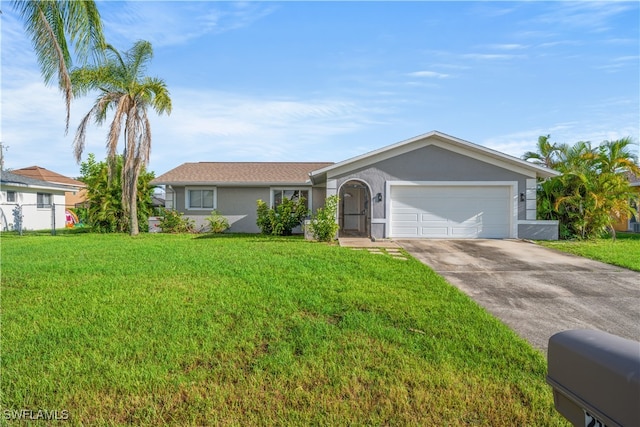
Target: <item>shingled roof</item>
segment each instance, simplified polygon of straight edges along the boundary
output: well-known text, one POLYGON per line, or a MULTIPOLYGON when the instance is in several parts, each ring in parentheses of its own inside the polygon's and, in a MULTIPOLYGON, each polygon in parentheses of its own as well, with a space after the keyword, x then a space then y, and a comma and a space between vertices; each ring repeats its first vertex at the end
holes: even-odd
POLYGON ((32 166, 15 170, 10 171, 15 174, 51 183, 67 185, 78 187, 86 187, 86 184, 82 182, 38 166, 32 166))
POLYGON ((333 164, 329 162, 199 162, 197 163, 185 163, 155 178, 151 183, 155 185, 220 184, 228 184, 247 185, 254 184, 271 185, 275 184, 286 185, 297 185, 309 183, 309 172, 320 169, 333 164))
POLYGON ((39 179, 13 173, 13 171, 0 171, 0 181, 3 187, 8 186, 27 187, 49 189, 55 189, 67 191, 71 191, 75 189, 63 184, 59 184, 46 181, 39 179))

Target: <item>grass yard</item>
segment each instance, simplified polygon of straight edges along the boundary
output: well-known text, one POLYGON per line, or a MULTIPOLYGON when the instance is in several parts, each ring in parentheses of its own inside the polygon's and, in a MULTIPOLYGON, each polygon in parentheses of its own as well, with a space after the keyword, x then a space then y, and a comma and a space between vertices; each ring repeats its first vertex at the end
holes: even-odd
POLYGON ((2 423, 8 411, 69 411, 65 425, 126 425, 489 425, 493 426, 568 425, 554 410, 551 389, 545 384, 546 364, 544 356, 421 263, 290 238, 251 236, 224 236, 200 239, 190 235, 144 235, 134 238, 123 235, 78 234, 54 236, 2 236, 2 337, 1 382, 2 423))
POLYGON ((617 233, 617 238, 614 242, 611 238, 601 239, 593 241, 551 241, 539 242, 541 245, 611 264, 621 266, 636 271, 640 271, 640 234, 636 233, 617 233))

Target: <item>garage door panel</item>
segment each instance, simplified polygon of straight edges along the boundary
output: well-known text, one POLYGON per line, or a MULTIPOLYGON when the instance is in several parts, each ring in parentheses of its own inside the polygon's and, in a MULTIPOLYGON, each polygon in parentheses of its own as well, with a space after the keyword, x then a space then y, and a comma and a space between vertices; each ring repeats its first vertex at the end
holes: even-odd
MULTIPOLYGON (((421 234, 424 236, 428 236, 440 238, 444 238, 451 237, 449 234, 449 228, 445 227, 434 228, 430 227, 423 227, 421 230, 421 234)), ((415 235, 413 236, 409 236, 411 237, 415 237, 415 235)), ((406 237, 410 237, 408 236, 403 236, 406 237)))
POLYGON ((414 222, 418 221, 418 218, 419 214, 417 213, 407 213, 399 212, 401 213, 396 213, 396 221, 400 222, 409 221, 414 222))
POLYGON ((474 238, 503 238, 510 236, 510 219, 511 215, 510 190, 509 186, 391 186, 391 237, 474 238))
POLYGON ((418 228, 416 227, 409 227, 397 226, 395 229, 395 237, 413 237, 418 234, 418 228))

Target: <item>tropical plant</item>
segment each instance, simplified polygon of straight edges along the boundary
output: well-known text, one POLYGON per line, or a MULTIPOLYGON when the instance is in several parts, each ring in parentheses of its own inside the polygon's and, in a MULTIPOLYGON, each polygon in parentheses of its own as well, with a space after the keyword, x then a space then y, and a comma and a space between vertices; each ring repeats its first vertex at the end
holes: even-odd
POLYGON ((263 234, 280 235, 291 235, 293 229, 301 224, 308 214, 308 210, 306 206, 306 198, 300 197, 295 202, 285 197, 279 205, 274 208, 269 208, 265 202, 261 200, 257 200, 257 224, 263 234))
POLYGON ((315 215, 311 219, 309 224, 310 230, 313 235, 314 239, 326 242, 330 242, 334 240, 339 229, 339 225, 336 221, 336 217, 339 200, 338 195, 332 195, 326 199, 324 208, 318 208, 315 215))
POLYGON ((192 233, 195 229, 195 222, 191 219, 187 217, 182 213, 172 209, 162 209, 159 221, 159 226, 163 233, 192 233))
POLYGON ((105 44, 100 16, 95 2, 87 0, 79 1, 62 1, 58 0, 42 1, 29 1, 13 0, 12 3, 23 22, 26 31, 30 36, 44 81, 48 86, 55 79, 64 96, 66 107, 66 130, 68 130, 70 119, 70 106, 73 96, 71 79, 68 71, 72 64, 73 52, 81 63, 86 61, 91 53, 100 58, 105 44))
POLYGON ((74 69, 70 74, 74 96, 81 96, 93 90, 99 91, 99 95, 93 106, 80 122, 74 141, 75 158, 80 161, 85 145, 87 127, 92 118, 98 126, 107 120, 107 112, 114 110, 107 141, 107 157, 110 168, 110 177, 114 174, 119 140, 124 127, 124 137, 123 166, 121 171, 122 205, 125 217, 129 220, 129 230, 131 235, 138 235, 137 196, 137 182, 142 169, 148 163, 151 146, 151 128, 147 113, 149 106, 159 114, 170 113, 172 106, 167 87, 163 80, 144 76, 148 63, 153 57, 152 45, 146 41, 137 41, 131 49, 122 54, 110 45, 106 46, 106 59, 103 64, 74 69))
POLYGON ((635 196, 628 182, 628 173, 639 174, 640 170, 637 163, 637 158, 630 150, 633 143, 629 137, 614 141, 605 141, 597 147, 592 147, 590 142, 581 141, 571 145, 563 144, 556 147, 557 162, 554 167, 564 174, 539 183, 538 200, 538 218, 560 220, 560 238, 569 238, 590 239, 599 236, 608 231, 615 237, 614 223, 622 217, 637 213, 629 202, 635 196))
MULTIPOLYGON (((117 173, 110 180, 109 173, 110 167, 106 161, 97 162, 93 153, 90 153, 86 161, 81 163, 80 169, 81 175, 79 179, 87 185, 87 192, 86 223, 95 230, 101 232, 128 232, 130 224, 124 213, 121 194, 120 173, 124 162, 122 156, 116 156, 115 163, 117 173)), ((136 211, 138 216, 138 222, 142 230, 146 230, 148 217, 153 214, 152 196, 154 187, 149 183, 154 177, 154 172, 146 172, 143 167, 137 183, 136 211)))
POLYGON ((620 173, 629 172, 640 176, 640 167, 638 164, 638 157, 630 151, 634 144, 631 138, 626 137, 621 139, 612 141, 604 141, 598 148, 598 153, 596 166, 600 173, 620 173))
POLYGON ((204 219, 209 225, 209 231, 212 233, 221 233, 228 229, 230 226, 227 218, 219 213, 217 210, 213 210, 210 216, 204 219))
POLYGON ((554 169, 558 163, 559 159, 558 160, 559 145, 555 143, 550 143, 550 135, 546 135, 538 137, 537 147, 537 151, 527 151, 522 157, 522 159, 529 161, 535 164, 554 169))

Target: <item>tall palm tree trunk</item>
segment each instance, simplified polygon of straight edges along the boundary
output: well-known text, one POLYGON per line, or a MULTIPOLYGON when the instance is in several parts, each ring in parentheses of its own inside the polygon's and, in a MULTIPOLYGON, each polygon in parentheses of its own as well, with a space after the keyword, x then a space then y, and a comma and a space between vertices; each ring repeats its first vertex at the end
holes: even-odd
POLYGON ((139 234, 138 211, 137 206, 137 184, 139 176, 138 168, 134 166, 133 170, 130 171, 131 177, 130 181, 127 183, 129 187, 129 192, 130 220, 130 235, 134 236, 139 234))

